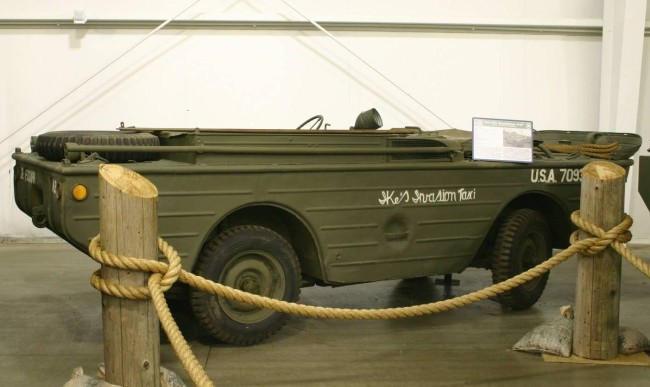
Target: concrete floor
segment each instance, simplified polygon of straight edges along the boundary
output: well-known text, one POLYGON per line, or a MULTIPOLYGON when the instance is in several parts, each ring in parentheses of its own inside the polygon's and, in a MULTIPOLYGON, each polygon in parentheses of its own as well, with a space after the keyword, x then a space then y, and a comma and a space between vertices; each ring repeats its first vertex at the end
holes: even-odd
MULTIPOLYGON (((650 382, 650 367, 587 365, 544 363, 540 355, 517 352, 509 350, 526 332, 541 323, 556 317, 560 306, 573 303, 576 265, 574 258, 553 271, 544 295, 531 310, 516 313, 505 311, 494 301, 486 301, 457 310, 427 317, 390 321, 351 321, 315 320, 293 317, 279 334, 261 345, 240 348, 217 343, 192 324, 186 315, 178 313, 178 319, 196 355, 217 385, 250 386, 282 385, 347 386, 439 385, 516 386, 647 386, 650 382)), ((67 380, 74 366, 83 366, 87 373, 94 373, 103 356, 100 296, 88 283, 90 273, 98 267, 92 260, 65 244, 0 244, 0 386, 60 386, 67 380)), ((307 304, 353 308, 374 308, 404 306, 442 299, 447 295, 443 286, 435 285, 432 279, 411 281, 391 281, 332 289, 315 287, 303 289, 301 302, 307 304)), ((650 315, 648 311, 650 281, 624 261, 620 323, 650 335, 650 315)), ((457 296, 490 285, 489 271, 473 269, 455 277, 461 282, 450 291, 457 296)), ((163 343, 161 347, 162 365, 175 371, 188 380, 169 344, 163 343)), ((650 262, 650 246, 637 246, 636 251, 650 262)))

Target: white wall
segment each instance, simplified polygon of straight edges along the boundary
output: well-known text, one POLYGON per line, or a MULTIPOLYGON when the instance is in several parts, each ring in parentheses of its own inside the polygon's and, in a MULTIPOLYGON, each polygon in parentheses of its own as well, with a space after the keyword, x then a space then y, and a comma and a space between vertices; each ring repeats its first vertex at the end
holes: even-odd
MULTIPOLYGON (((644 142, 641 149, 635 158, 637 164, 640 155, 650 155, 648 151, 650 147, 650 111, 648 108, 650 105, 650 39, 646 37, 644 43, 644 53, 639 104, 639 111, 637 127, 638 132, 643 138, 644 142)), ((629 213, 634 219, 634 225, 632 229, 633 235, 633 241, 637 243, 650 243, 650 212, 638 193, 638 168, 633 168, 630 178, 632 181, 632 196, 630 200, 630 206, 629 213)))
MULTIPOLYGON (((36 30, 0 29, 0 52, 4 53, 0 66, 0 176, 0 237, 29 237, 51 235, 32 226, 30 220, 14 206, 12 194, 12 162, 10 155, 17 146, 27 150, 30 136, 52 130, 83 129, 110 130, 123 121, 130 126, 292 128, 313 114, 322 114, 333 127, 345 128, 352 124, 358 112, 375 106, 381 113, 386 127, 418 125, 426 129, 439 129, 445 126, 319 32, 287 31, 221 31, 171 30, 158 33, 62 102, 8 138, 41 111, 140 40, 148 30, 36 30)), ((337 38, 455 127, 469 129, 473 115, 533 120, 537 129, 598 130, 601 44, 599 37, 438 33, 336 32, 337 38)), ((560 0, 415 0, 398 2, 386 0, 342 0, 330 1, 288 0, 297 8, 317 20, 429 22, 442 21, 492 20, 518 22, 543 19, 550 23, 580 23, 602 18, 601 0, 564 1, 560 0)), ((1 0, 2 18, 71 18, 74 9, 84 8, 90 18, 166 19, 193 1, 48 1, 24 0, 20 2, 1 0)), ((203 0, 180 18, 185 19, 243 19, 302 20, 279 0, 247 1, 203 0)), ((650 97, 650 61, 644 61, 641 107, 650 97)), ((638 224, 647 224, 648 211, 633 198, 631 210, 638 224)), ((641 108, 639 124, 640 135, 650 139, 648 112, 641 108)), ((637 237, 650 240, 650 227, 636 229, 637 237)))

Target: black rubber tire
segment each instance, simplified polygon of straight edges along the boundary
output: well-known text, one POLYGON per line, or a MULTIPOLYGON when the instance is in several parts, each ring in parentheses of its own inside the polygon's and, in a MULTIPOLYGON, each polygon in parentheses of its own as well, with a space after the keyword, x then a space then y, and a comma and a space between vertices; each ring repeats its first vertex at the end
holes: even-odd
MULTIPOLYGON (((293 248, 283 237, 271 230, 260 226, 238 226, 223 232, 216 238, 206 244, 197 261, 194 272, 198 275, 234 288, 269 297, 294 302, 299 299, 301 283, 301 274, 299 262, 293 248)), ((201 325, 214 337, 223 342, 236 345, 251 345, 261 342, 277 332, 284 326, 290 316, 283 313, 258 308, 221 298, 192 288, 190 292, 190 301, 194 315, 201 325)))
MULTIPOLYGON (((552 250, 552 242, 548 224, 539 212, 529 209, 519 209, 512 212, 502 223, 497 236, 492 259, 492 279, 495 284, 515 276, 537 265, 550 257, 552 250)), ((537 302, 544 290, 549 277, 548 272, 497 297, 501 304, 514 310, 524 310, 529 308, 537 302)))
MULTIPOLYGON (((42 134, 37 137, 36 146, 37 153, 42 157, 50 161, 61 161, 64 157, 64 145, 69 142, 81 145, 113 145, 136 146, 156 146, 160 145, 158 137, 149 133, 110 131, 56 131, 42 134)), ((99 156, 111 162, 144 161, 154 160, 158 158, 158 153, 130 152, 99 152, 99 156)))

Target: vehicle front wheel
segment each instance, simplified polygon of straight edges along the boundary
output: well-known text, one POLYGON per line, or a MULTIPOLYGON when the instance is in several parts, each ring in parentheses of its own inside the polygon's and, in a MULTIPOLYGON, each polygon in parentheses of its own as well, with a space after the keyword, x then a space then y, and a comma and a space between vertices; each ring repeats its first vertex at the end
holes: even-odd
MULTIPOLYGON (((282 236, 267 228, 256 226, 238 226, 225 231, 206 245, 200 255, 194 270, 196 274, 224 285, 247 292, 271 298, 294 302, 298 300, 300 292, 301 277, 299 262, 292 247, 282 236)), ((251 345, 261 342, 278 331, 286 322, 289 316, 285 314, 235 301, 192 289, 190 296, 191 305, 195 316, 211 335, 223 342, 238 345, 251 345)))
MULTIPOLYGON (((498 283, 513 277, 543 262, 551 256, 552 248, 552 240, 547 222, 539 212, 529 209, 519 209, 514 211, 504 220, 499 229, 494 249, 492 261, 492 273, 493 283, 498 283)), ((499 302, 504 306, 517 310, 527 309, 534 305, 543 293, 549 276, 549 272, 498 296, 499 302)))

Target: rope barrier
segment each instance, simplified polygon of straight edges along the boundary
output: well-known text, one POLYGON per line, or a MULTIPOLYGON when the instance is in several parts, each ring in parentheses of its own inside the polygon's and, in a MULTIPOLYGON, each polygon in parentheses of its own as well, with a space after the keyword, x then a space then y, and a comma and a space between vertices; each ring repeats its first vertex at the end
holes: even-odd
POLYGON ((181 269, 181 261, 176 251, 166 242, 159 238, 158 243, 159 250, 168 258, 169 264, 162 262, 137 258, 112 255, 101 248, 100 234, 92 239, 89 248, 90 255, 98 263, 120 269, 154 273, 149 278, 148 287, 128 287, 114 284, 101 278, 101 270, 95 271, 91 278, 91 285, 103 293, 117 297, 132 299, 152 299, 162 325, 183 366, 194 383, 200 386, 209 386, 213 385, 196 359, 173 319, 162 293, 167 290, 177 281, 221 297, 280 312, 314 318, 369 320, 402 318, 428 315, 458 308, 502 294, 547 272, 577 253, 588 255, 595 255, 610 246, 646 276, 650 277, 650 267, 623 244, 631 240, 629 229, 633 221, 627 214, 621 223, 607 232, 580 218, 580 212, 576 211, 570 215, 572 222, 581 230, 594 237, 580 239, 578 230, 570 236, 571 246, 527 271, 500 283, 454 298, 415 306, 381 309, 350 309, 323 307, 304 305, 264 297, 231 288, 188 272, 181 269))

